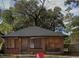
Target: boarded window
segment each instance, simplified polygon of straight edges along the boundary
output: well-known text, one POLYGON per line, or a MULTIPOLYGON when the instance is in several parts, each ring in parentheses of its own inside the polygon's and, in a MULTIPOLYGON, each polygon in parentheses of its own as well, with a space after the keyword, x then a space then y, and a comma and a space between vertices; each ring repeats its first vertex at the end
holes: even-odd
POLYGON ((14 48, 15 47, 14 40, 15 39, 7 39, 6 42, 6 48, 14 48))
POLYGON ((41 48, 41 40, 39 39, 34 39, 30 40, 30 48, 41 48))
POLYGON ((30 42, 30 48, 34 48, 34 43, 32 39, 30 42))
POLYGON ((46 41, 46 50, 50 52, 56 52, 61 51, 61 49, 63 46, 62 47, 63 43, 62 45, 62 40, 58 38, 54 38, 53 40, 52 38, 47 40, 46 41))
POLYGON ((21 42, 22 44, 22 49, 27 49, 28 45, 28 41, 26 37, 25 39, 23 38, 21 42))

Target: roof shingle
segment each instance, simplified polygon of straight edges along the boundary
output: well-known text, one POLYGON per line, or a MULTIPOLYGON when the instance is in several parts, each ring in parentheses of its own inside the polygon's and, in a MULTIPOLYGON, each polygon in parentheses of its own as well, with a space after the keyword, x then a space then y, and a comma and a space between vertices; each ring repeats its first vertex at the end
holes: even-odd
POLYGON ((34 26, 33 27, 29 27, 16 31, 11 33, 7 35, 4 36, 64 36, 64 34, 58 32, 54 32, 46 29, 34 26))

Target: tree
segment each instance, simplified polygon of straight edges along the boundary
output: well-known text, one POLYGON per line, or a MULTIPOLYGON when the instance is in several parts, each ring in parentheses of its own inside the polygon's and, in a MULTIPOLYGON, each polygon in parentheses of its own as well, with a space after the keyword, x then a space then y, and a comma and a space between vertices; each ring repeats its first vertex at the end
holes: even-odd
POLYGON ((21 13, 21 14, 26 16, 26 15, 30 18, 34 20, 32 21, 34 21, 36 26, 38 26, 37 20, 38 21, 39 20, 39 16, 42 9, 46 0, 42 0, 44 1, 40 0, 40 3, 42 3, 41 6, 36 5, 38 4, 38 1, 36 0, 24 1, 26 0, 22 0, 18 2, 17 2, 15 6, 16 11, 20 13, 21 13), (21 7, 23 8, 20 8, 21 7))
POLYGON ((71 11, 71 8, 69 7, 64 11, 68 12, 66 14, 66 16, 64 16, 66 22, 68 22, 66 25, 67 30, 71 31, 71 26, 70 26, 74 16, 73 13, 69 12, 71 11))
POLYGON ((43 8, 45 1, 46 0, 41 1, 43 0, 39 0, 39 1, 41 4, 42 5, 38 6, 38 1, 36 0, 32 0, 26 1, 28 0, 24 1, 26 0, 20 0, 22 1, 17 1, 14 8, 12 9, 11 10, 15 9, 14 10, 14 12, 12 11, 14 15, 14 18, 17 20, 14 20, 14 24, 15 22, 14 27, 16 28, 17 26, 17 29, 21 29, 20 28, 34 25, 39 26, 39 24, 40 20, 39 22, 40 17, 41 16, 39 16, 41 11, 43 8), (17 24, 22 24, 18 26, 20 26, 19 28, 17 25, 17 24), (23 8, 20 8, 21 7, 23 8), (23 25, 23 23, 24 23, 24 24, 23 25))
POLYGON ((6 34, 7 34, 13 31, 13 27, 10 25, 4 22, 3 21, 0 25, 0 32, 5 35, 6 34))
POLYGON ((70 36, 72 31, 71 28, 71 23, 73 19, 73 15, 70 11, 73 9, 70 7, 68 7, 65 11, 67 12, 65 16, 64 17, 64 21, 68 23, 65 24, 67 30, 70 34, 69 35, 65 40, 65 43, 71 43, 71 41, 70 36))
POLYGON ((57 27, 61 27, 61 26, 65 28, 65 27, 63 23, 64 17, 62 16, 64 16, 61 12, 61 8, 59 7, 55 7, 53 13, 53 19, 54 19, 52 23, 51 23, 53 31, 55 31, 57 27))
POLYGON ((11 7, 8 11, 4 11, 3 13, 3 17, 5 21, 3 21, 9 24, 11 24, 12 27, 14 31, 18 30, 22 28, 24 28, 30 26, 37 26, 49 29, 53 31, 57 30, 56 29, 56 27, 62 27, 60 26, 65 27, 63 23, 63 18, 64 18, 62 13, 61 12, 61 8, 59 7, 55 7, 54 10, 49 9, 48 11, 44 6, 46 0, 19 0, 21 1, 17 1, 15 5, 15 7, 11 7), (12 19, 12 23, 10 22, 12 19))
POLYGON ((69 37, 70 43, 78 43, 79 41, 79 16, 74 16, 72 21, 70 25, 68 25, 72 28, 70 29, 72 33, 71 34, 69 37))
MULTIPOLYGON (((48 28, 52 30, 55 31, 55 28, 57 26, 57 24, 60 24, 62 26, 64 25, 62 21, 63 21, 63 16, 61 12, 61 8, 58 7, 55 7, 54 11, 51 10, 46 10, 46 8, 44 6, 46 0, 43 0, 43 1, 41 0, 38 2, 38 0, 30 0, 30 1, 26 1, 25 0, 24 1, 22 0, 22 1, 19 1, 16 3, 16 5, 15 5, 15 13, 17 13, 20 16, 22 15, 22 18, 23 18, 23 15, 25 20, 27 20, 27 17, 30 22, 29 23, 32 22, 31 25, 34 25, 34 26, 40 26, 40 27, 48 28), (39 2, 41 3, 41 5, 39 5, 39 2), (49 23, 47 22, 48 19, 49 23), (19 8, 22 7, 22 8, 19 8), (57 22, 54 21, 57 21, 57 22), (54 16, 54 15, 56 15, 54 16), (61 18, 59 19, 59 18, 61 18), (51 12, 51 13, 50 13, 51 12), (58 23, 57 23, 58 22, 58 23)), ((26 21, 26 24, 27 24, 27 21, 26 21)))
POLYGON ((65 5, 69 5, 73 3, 74 4, 73 7, 78 7, 79 5, 79 1, 77 0, 66 0, 65 3, 65 5))
POLYGON ((12 14, 10 10, 3 10, 5 11, 1 12, 1 16, 3 21, 2 22, 0 25, 0 32, 3 36, 4 35, 8 33, 13 31, 13 24, 14 20, 12 14))
POLYGON ((4 10, 1 15, 3 19, 3 22, 7 23, 11 25, 13 24, 14 20, 12 14, 13 13, 9 10, 4 10))
POLYGON ((4 42, 4 38, 3 40, 0 36, 0 50, 1 52, 4 42))

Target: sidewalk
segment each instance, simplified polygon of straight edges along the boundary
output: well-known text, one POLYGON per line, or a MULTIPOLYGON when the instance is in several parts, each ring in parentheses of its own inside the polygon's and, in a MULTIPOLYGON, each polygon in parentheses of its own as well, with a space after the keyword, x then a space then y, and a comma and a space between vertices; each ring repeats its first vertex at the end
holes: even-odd
MULTIPOLYGON (((0 56, 0 58, 36 58, 35 55, 29 54, 18 54, 16 55, 8 55, 0 56)), ((45 58, 75 58, 73 57, 78 58, 79 58, 79 56, 67 56, 63 55, 65 56, 61 55, 45 55, 45 58)))

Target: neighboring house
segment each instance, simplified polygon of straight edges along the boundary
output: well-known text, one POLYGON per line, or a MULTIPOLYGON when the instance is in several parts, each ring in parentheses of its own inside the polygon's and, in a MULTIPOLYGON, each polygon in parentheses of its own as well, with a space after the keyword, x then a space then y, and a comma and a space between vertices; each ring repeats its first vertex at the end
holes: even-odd
POLYGON ((41 51, 42 51, 46 53, 54 53, 52 54, 59 53, 63 53, 64 49, 64 37, 66 36, 61 33, 55 32, 45 29, 38 27, 34 26, 32 27, 28 27, 17 31, 4 36, 3 37, 5 41, 5 47, 4 52, 7 54, 20 54, 24 53, 22 54, 26 53, 24 54, 29 53, 35 53, 41 51))

